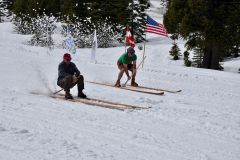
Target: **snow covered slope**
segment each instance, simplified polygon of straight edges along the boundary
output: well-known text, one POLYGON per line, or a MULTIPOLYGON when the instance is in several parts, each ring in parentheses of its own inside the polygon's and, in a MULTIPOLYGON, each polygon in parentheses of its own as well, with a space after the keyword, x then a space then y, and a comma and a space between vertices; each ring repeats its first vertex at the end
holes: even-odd
MULTIPOLYGON (((240 160, 240 153, 240 75, 235 73, 183 67, 183 60, 171 61, 168 52, 171 46, 171 41, 165 38, 154 38, 147 44, 146 53, 147 58, 143 68, 138 71, 137 80, 139 84, 151 87, 171 89, 182 89, 182 92, 175 94, 167 93, 163 96, 149 95, 86 83, 84 92, 90 97, 118 102, 153 107, 149 110, 121 111, 108 109, 49 98, 47 95, 59 89, 56 84, 58 65, 65 50, 56 49, 48 54, 46 48, 28 46, 24 45, 30 37, 13 33, 13 27, 11 23, 0 23, 0 30, 0 136, 0 160, 75 160, 79 159, 90 160, 96 159, 101 160, 193 160, 240 160), (40 95, 31 94, 37 91, 40 95)), ((124 52, 124 48, 97 49, 97 64, 89 63, 91 50, 87 49, 79 49, 78 54, 73 56, 73 60, 84 76, 85 80, 112 83, 116 81, 118 71, 116 65, 117 58, 124 52)), ((142 55, 142 51, 136 50, 139 60, 142 55)), ((240 59, 234 61, 235 65, 240 65, 240 59)), ((78 94, 75 87, 71 94, 78 94)), ((228 62, 230 71, 232 62, 228 62)), ((183 44, 179 42, 181 49, 183 49, 183 44)))

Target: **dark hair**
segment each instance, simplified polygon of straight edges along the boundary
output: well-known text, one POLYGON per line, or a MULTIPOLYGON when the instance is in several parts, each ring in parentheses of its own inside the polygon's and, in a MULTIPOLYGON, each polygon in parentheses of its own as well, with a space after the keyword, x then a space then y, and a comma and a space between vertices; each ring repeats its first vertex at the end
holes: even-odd
POLYGON ((131 47, 130 46, 127 50, 128 53, 133 54, 135 53, 135 50, 131 47))

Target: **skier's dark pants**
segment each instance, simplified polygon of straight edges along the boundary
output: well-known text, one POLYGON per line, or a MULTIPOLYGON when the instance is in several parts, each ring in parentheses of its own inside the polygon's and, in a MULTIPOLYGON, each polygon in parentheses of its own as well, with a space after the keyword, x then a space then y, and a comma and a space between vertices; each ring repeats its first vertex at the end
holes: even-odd
POLYGON ((70 89, 74 87, 77 83, 78 89, 79 94, 84 88, 84 78, 81 74, 79 77, 79 79, 78 79, 74 76, 68 75, 70 76, 67 76, 59 82, 61 83, 58 85, 63 88, 66 92, 70 92, 70 89))

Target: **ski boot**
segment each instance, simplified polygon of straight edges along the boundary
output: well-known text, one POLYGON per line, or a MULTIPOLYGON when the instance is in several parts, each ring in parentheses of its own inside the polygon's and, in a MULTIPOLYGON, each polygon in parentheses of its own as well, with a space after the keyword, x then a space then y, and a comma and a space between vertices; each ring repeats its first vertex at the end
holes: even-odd
POLYGON ((78 95, 79 98, 87 98, 87 97, 83 92, 79 92, 78 95))
POLYGON ((118 79, 114 86, 120 88, 121 86, 120 81, 118 79))
POLYGON ((65 95, 65 99, 73 99, 72 94, 71 96, 70 91, 66 91, 65 95))
POLYGON ((132 79, 131 84, 131 86, 136 87, 138 87, 138 85, 135 81, 135 79, 132 79))

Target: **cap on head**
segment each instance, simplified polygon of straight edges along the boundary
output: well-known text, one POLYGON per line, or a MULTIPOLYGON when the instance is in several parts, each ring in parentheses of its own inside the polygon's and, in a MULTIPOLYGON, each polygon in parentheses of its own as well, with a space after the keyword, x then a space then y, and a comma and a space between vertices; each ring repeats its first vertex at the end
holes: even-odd
POLYGON ((67 60, 71 60, 71 55, 69 53, 65 53, 63 57, 63 59, 67 60))
POLYGON ((133 54, 135 53, 135 50, 131 47, 130 46, 127 50, 128 53, 133 54))
POLYGON ((130 45, 133 49, 135 46, 135 44, 134 43, 130 43, 130 45))

